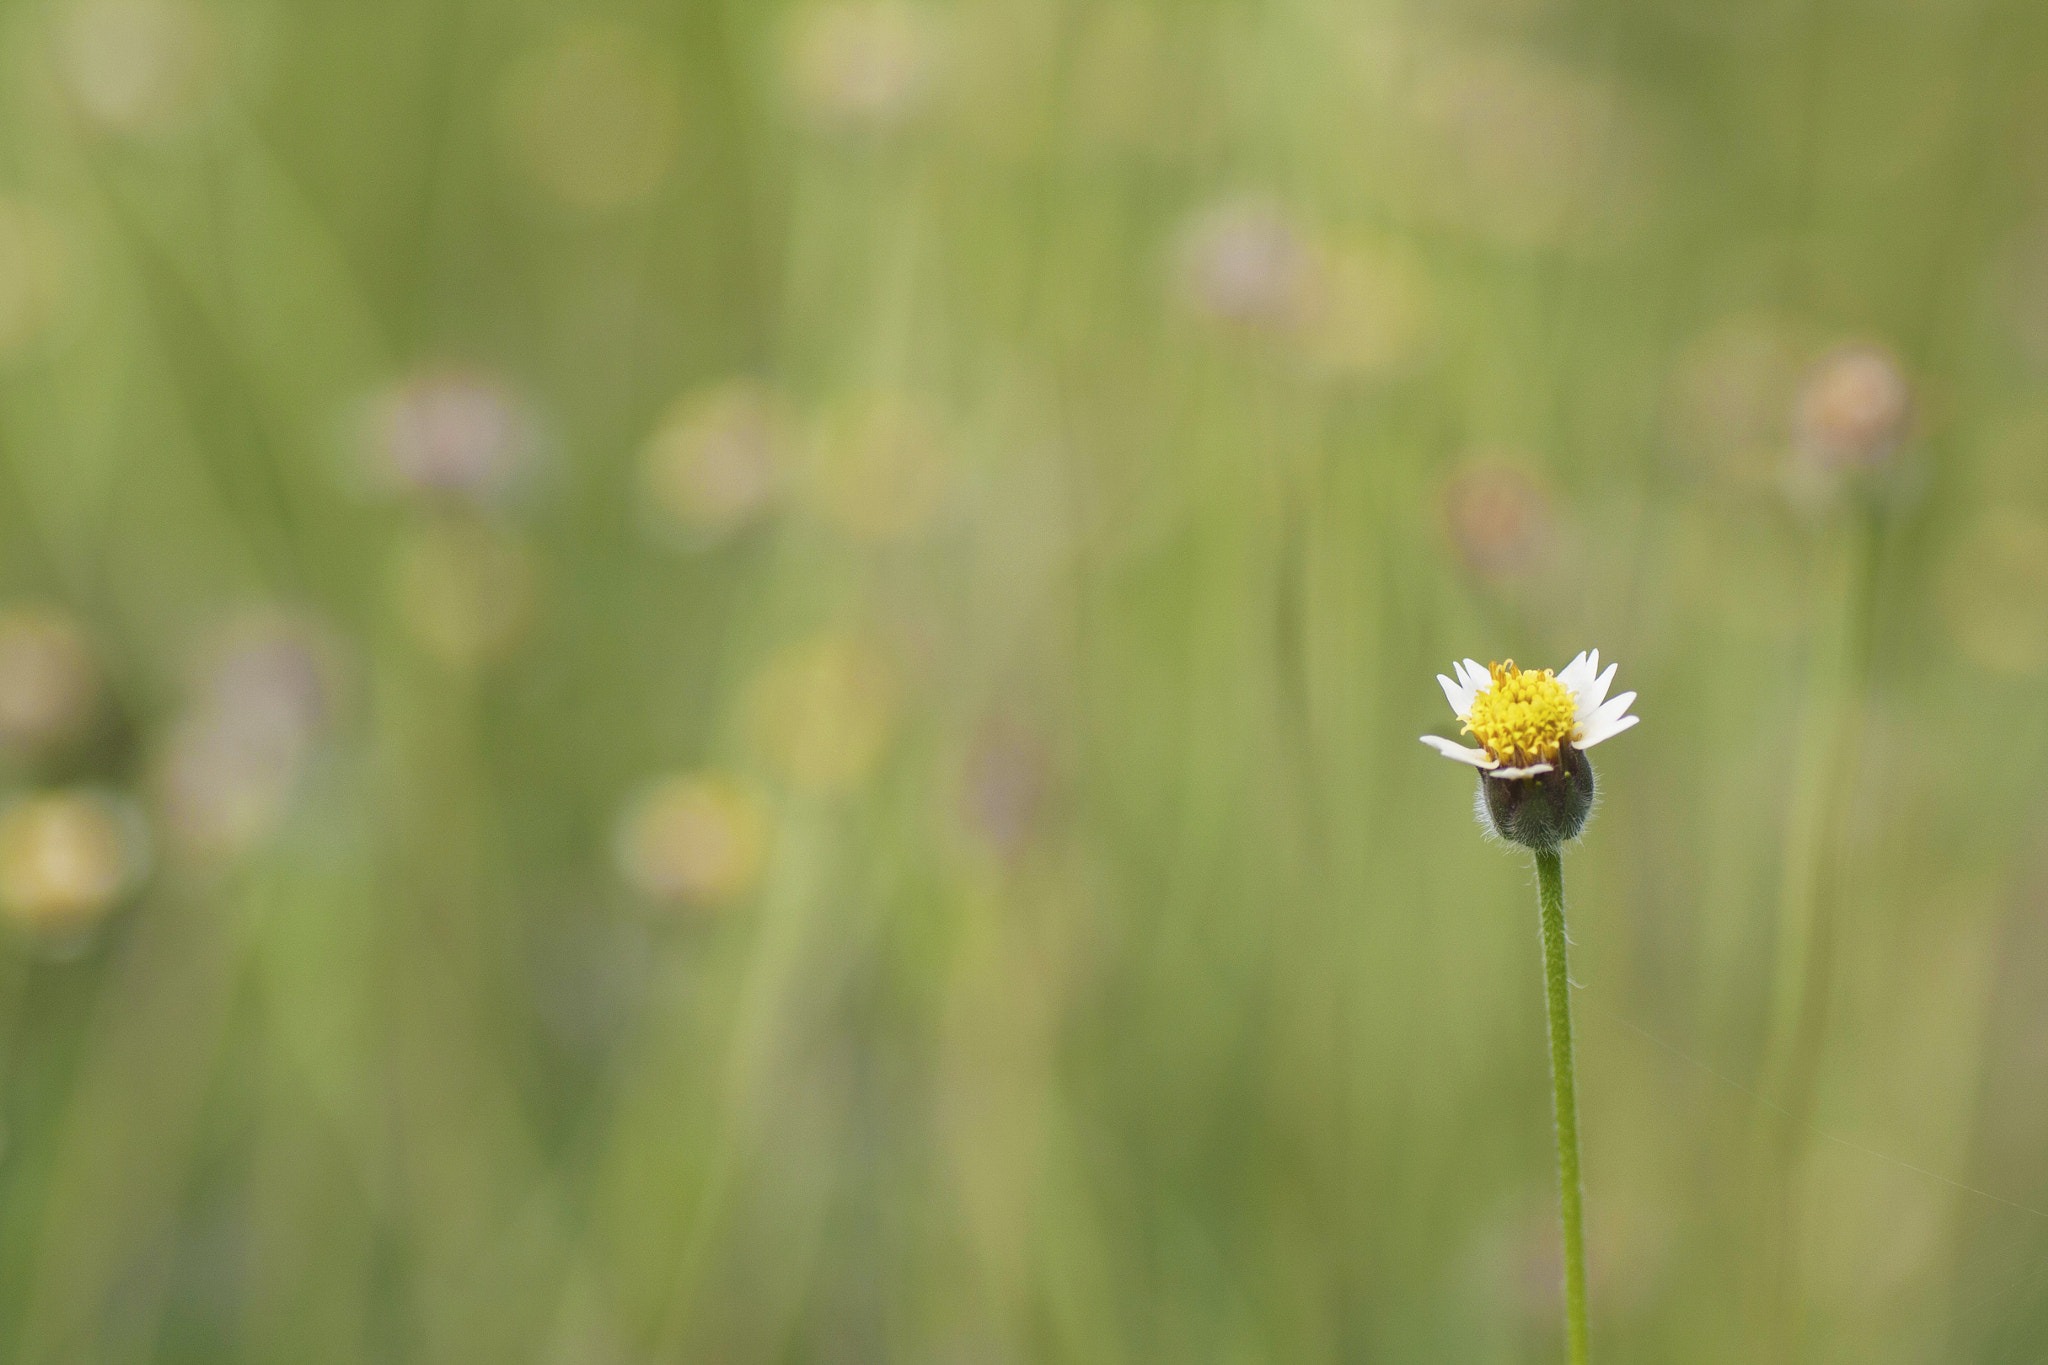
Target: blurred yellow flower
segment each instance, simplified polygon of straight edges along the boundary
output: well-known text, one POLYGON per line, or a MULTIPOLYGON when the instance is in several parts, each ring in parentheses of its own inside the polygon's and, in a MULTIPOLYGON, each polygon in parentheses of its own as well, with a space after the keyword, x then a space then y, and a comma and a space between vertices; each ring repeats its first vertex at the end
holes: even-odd
POLYGON ((721 384, 681 398, 669 409, 642 454, 642 485, 650 509, 663 521, 696 539, 713 540, 736 531, 761 514, 779 489, 787 456, 788 432, 773 396, 763 385, 743 380, 721 384))
POLYGON ((0 200, 0 361, 16 357, 47 332, 62 308, 69 283, 69 252, 62 232, 39 207, 16 200, 0 200))
POLYGON ((1165 41, 1165 21, 1152 7, 1127 0, 1103 0, 1078 15, 1069 75, 1075 141, 1082 146, 1098 144, 1117 149, 1170 151, 1186 131, 1173 116, 1171 99, 1174 89, 1169 77, 1177 71, 1165 41))
POLYGON ((453 667, 471 667, 501 658, 515 646, 530 622, 535 598, 535 569, 525 544, 513 530, 482 520, 459 518, 433 521, 416 530, 397 550, 393 576, 400 617, 414 638, 439 660, 453 667))
POLYGON ((1355 246, 1320 251, 1304 284, 1306 295, 1301 304, 1302 346, 1312 367, 1327 378, 1370 379, 1392 375, 1416 363, 1428 348, 1432 318, 1427 278, 1419 266, 1402 252, 1382 246, 1355 246))
POLYGON ((1988 508, 1965 533, 1941 575, 1939 600, 1944 625, 1964 655, 1988 671, 2016 678, 2037 676, 2048 668, 2048 523, 2035 513, 2010 505, 1988 508))
POLYGON ((872 544, 903 540, 924 529, 939 511, 953 483, 950 453, 935 417, 921 404, 904 394, 884 393, 847 401, 821 422, 811 454, 808 488, 821 514, 854 539, 872 544))
POLYGON ((789 647, 773 658, 749 686, 747 719, 751 737, 777 773, 799 791, 816 795, 837 794, 853 788, 869 774, 887 745, 895 715, 898 688, 890 667, 871 647, 848 637, 829 635, 789 647))
POLYGON ((1407 84, 1421 154, 1418 158, 1418 199, 1461 229, 1481 239, 1512 248, 1570 246, 1629 237, 1644 218, 1652 195, 1650 145, 1640 121, 1611 85, 1513 47, 1448 48, 1423 57, 1407 84))
POLYGON ((139 819, 124 805, 97 793, 67 792, 27 797, 0 811, 0 912, 18 926, 39 933, 64 933, 87 926, 105 914, 140 875, 145 858, 139 819))
POLYGON ((506 83, 505 130, 515 159, 540 187, 568 207, 595 213, 616 211, 647 200, 661 187, 673 167, 679 130, 679 90, 671 68, 661 53, 625 29, 606 26, 577 31, 516 67, 506 83))
POLYGON ((754 888, 764 868, 769 844, 769 818, 763 803, 736 781, 720 774, 702 773, 664 778, 638 794, 621 815, 613 849, 622 878, 639 893, 655 900, 714 905, 731 901, 754 888))
POLYGON ((793 17, 787 47, 787 81, 791 100, 802 117, 822 129, 881 130, 897 126, 918 111, 928 93, 939 54, 931 16, 923 8, 895 0, 838 0, 808 6, 793 17))
POLYGON ((84 114, 106 129, 123 134, 158 136, 178 132, 199 118, 217 93, 224 73, 221 35, 213 12, 189 0, 77 0, 59 14, 56 38, 59 72, 84 114))
POLYGON ((0 615, 0 746, 31 753, 47 750, 78 736, 90 723, 100 694, 99 672, 86 638, 71 616, 48 608, 23 608, 0 615))

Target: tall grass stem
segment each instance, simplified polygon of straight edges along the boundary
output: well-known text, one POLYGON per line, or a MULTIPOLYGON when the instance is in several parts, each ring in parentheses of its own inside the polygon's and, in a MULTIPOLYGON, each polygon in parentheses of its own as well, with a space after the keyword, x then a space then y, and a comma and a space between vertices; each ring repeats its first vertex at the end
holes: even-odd
POLYGON ((1796 1282, 1796 1179, 1807 1130, 1824 1026, 1843 815, 1857 757, 1853 739, 1859 725, 1874 620, 1882 526, 1876 507, 1857 505, 1842 509, 1817 546, 1811 593, 1812 640, 1785 827, 1768 1010, 1752 1146, 1755 1248, 1748 1292, 1761 1336, 1754 1348, 1766 1360, 1795 1357, 1800 1297, 1796 1282))

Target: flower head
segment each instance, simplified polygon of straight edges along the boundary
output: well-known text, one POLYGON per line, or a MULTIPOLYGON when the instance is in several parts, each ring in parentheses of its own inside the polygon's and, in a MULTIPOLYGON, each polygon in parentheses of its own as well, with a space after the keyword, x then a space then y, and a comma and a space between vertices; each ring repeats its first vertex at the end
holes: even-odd
POLYGON ((1626 713, 1637 693, 1606 696, 1618 666, 1599 671, 1599 652, 1581 653, 1563 670, 1522 671, 1511 661, 1482 666, 1469 658, 1455 665, 1457 680, 1439 674, 1439 681, 1465 732, 1479 742, 1477 749, 1431 734, 1421 740, 1449 758, 1478 767, 1489 781, 1482 781, 1482 810, 1488 825, 1504 838, 1532 847, 1550 848, 1577 835, 1593 803, 1593 771, 1581 752, 1635 725, 1640 718, 1626 713))
POLYGON ((1898 361, 1885 349, 1870 345, 1851 345, 1831 353, 1812 371, 1798 397, 1793 415, 1796 444, 1802 456, 1824 472, 1841 472, 1880 465, 1907 435, 1912 419, 1912 390, 1898 361))
POLYGON ((620 816, 615 836, 615 858, 620 871, 633 888, 653 901, 709 906, 730 903, 757 885, 765 868, 771 838, 769 810, 744 785, 715 773, 665 777, 642 791, 620 816))
POLYGON ((362 449, 365 473, 378 492, 410 496, 425 502, 481 507, 503 503, 529 480, 541 451, 541 423, 535 412, 506 382, 488 371, 455 365, 438 365, 413 372, 374 397, 363 412, 362 449))
POLYGON ((0 919, 35 936, 62 938, 91 926, 142 878, 147 862, 147 838, 139 813, 125 800, 93 791, 63 791, 21 798, 0 811, 0 919))

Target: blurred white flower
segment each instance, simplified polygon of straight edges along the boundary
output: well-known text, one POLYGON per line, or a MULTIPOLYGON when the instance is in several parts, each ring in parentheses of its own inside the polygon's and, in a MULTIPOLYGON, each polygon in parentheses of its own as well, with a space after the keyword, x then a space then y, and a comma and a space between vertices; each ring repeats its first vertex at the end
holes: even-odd
POLYGON ((1275 198, 1243 194, 1215 202, 1190 216, 1179 231, 1174 253, 1173 285, 1183 307, 1213 321, 1285 339, 1311 375, 1330 381, 1385 379, 1415 365, 1428 352, 1433 322, 1427 275, 1415 260, 1391 241, 1332 241, 1275 198))
POLYGON ((1296 327, 1306 315, 1316 262, 1313 245, 1297 224, 1273 199, 1246 196, 1213 205, 1194 216, 1182 231, 1177 254, 1176 282, 1184 300, 1196 311, 1224 322, 1274 329, 1296 327))
POLYGON ((444 364, 425 368, 391 385, 368 403, 360 436, 365 473, 378 491, 483 505, 499 502, 519 487, 532 470, 540 446, 539 423, 531 407, 504 381, 484 370, 444 364))
POLYGON ((339 709, 340 668, 332 642, 314 625, 279 613, 251 613, 221 631, 205 659, 196 695, 199 708, 214 715, 234 717, 236 726, 268 746, 303 749, 332 724, 339 709))
POLYGON ((228 624, 202 655, 187 709, 173 728, 157 763, 156 786, 167 836, 183 852, 208 859, 238 856, 270 835, 287 812, 312 749, 337 721, 342 687, 338 650, 325 634, 310 623, 275 612, 255 612, 228 624))
POLYGON ((156 784, 166 831, 181 851, 207 859, 235 857, 261 842, 280 822, 295 795, 303 752, 276 742, 279 737, 241 731, 227 716, 197 711, 174 727, 159 761, 156 784))

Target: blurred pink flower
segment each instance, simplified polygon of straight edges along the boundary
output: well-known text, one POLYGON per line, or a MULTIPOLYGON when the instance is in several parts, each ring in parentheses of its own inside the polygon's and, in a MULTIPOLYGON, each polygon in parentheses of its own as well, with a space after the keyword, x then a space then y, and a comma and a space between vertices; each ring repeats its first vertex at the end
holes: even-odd
POLYGON ((1260 196, 1227 200, 1198 213, 1183 229, 1177 253, 1177 283, 1185 300, 1197 311, 1224 322, 1275 329, 1289 328, 1302 321, 1315 264, 1313 246, 1294 220, 1274 201, 1260 196))
POLYGON ((531 471, 539 449, 539 424, 532 410, 504 381, 482 369, 453 365, 423 368, 393 385, 370 403, 365 435, 367 474, 379 491, 478 505, 496 503, 515 490, 531 471))
POLYGON ((173 727, 157 765, 156 786, 167 834, 182 851, 203 857, 233 857, 265 839, 287 812, 311 749, 334 727, 340 708, 341 670, 337 648, 324 632, 307 621, 268 611, 249 614, 225 627, 202 657, 186 712, 173 727))
POLYGON ((1541 565, 1554 545, 1558 524, 1551 498, 1544 486, 1520 468, 1500 463, 1473 463, 1457 471, 1443 488, 1442 507, 1447 536, 1463 564, 1475 575, 1493 583, 1528 575, 1541 565))
POLYGON ((1876 466, 1886 460, 1906 436, 1911 416, 1911 390, 1901 367, 1889 351, 1874 345, 1858 344, 1842 347, 1824 358, 1808 375, 1795 401, 1793 426, 1798 452, 1825 473, 1876 466))

